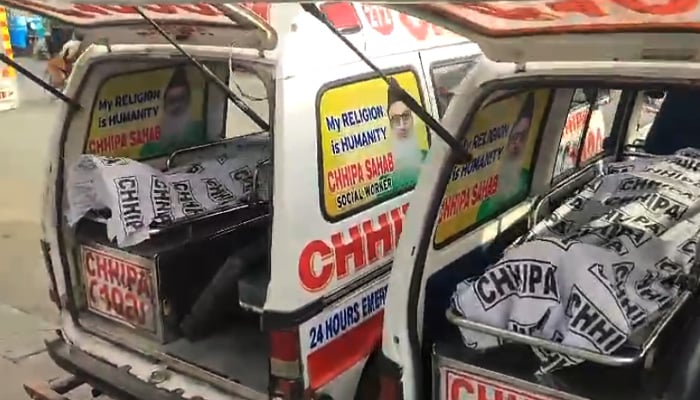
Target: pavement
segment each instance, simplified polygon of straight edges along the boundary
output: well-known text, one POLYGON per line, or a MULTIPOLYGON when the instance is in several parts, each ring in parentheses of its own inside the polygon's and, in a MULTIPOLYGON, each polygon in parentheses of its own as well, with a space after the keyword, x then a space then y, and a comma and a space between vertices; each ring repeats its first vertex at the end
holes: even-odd
MULTIPOLYGON (((49 94, 21 75, 18 79, 21 106, 15 110, 0 112, 0 332, 0 400, 28 400, 21 384, 31 380, 50 380, 65 376, 64 372, 54 365, 44 349, 43 340, 54 337, 58 313, 48 297, 48 282, 39 247, 40 229, 40 208, 48 138, 57 117, 57 100, 52 100, 49 94)), ((21 58, 19 62, 41 77, 44 67, 44 63, 30 59, 21 58)), ((82 387, 71 393, 71 400, 86 400, 92 399, 89 387, 82 387)))

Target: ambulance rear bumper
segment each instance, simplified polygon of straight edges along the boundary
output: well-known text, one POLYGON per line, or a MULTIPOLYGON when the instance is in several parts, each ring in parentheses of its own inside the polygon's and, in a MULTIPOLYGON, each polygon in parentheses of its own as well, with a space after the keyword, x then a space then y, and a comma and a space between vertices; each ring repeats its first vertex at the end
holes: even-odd
MULTIPOLYGON (((46 347, 49 355, 57 365, 72 375, 78 380, 88 384, 99 391, 115 399, 124 400, 186 400, 181 396, 158 388, 136 378, 126 371, 94 357, 67 343, 61 338, 46 342, 46 347)), ((24 389, 31 395, 30 390, 38 386, 34 384, 27 384, 24 389)))

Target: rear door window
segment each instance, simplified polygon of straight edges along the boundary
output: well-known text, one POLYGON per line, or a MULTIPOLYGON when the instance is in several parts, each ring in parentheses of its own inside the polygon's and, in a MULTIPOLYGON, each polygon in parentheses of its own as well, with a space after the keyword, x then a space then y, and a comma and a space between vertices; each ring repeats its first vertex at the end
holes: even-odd
POLYGON ((662 105, 666 97, 666 92, 662 91, 646 91, 641 93, 642 108, 635 125, 636 130, 635 134, 631 135, 627 138, 627 145, 631 145, 636 147, 640 147, 644 145, 648 133, 655 120, 662 105))
POLYGON ((475 115, 465 139, 467 147, 474 158, 469 163, 454 165, 442 199, 434 236, 434 248, 442 248, 485 222, 490 220, 526 199, 530 192, 533 164, 535 159, 544 118, 548 112, 552 95, 552 89, 540 89, 506 94, 485 103, 475 115))
MULTIPOLYGON (((427 126, 409 110, 401 100, 392 96, 387 97, 386 82, 373 75, 363 75, 335 82, 323 88, 319 93, 317 107, 319 126, 318 136, 319 176, 322 212, 328 221, 338 221, 396 197, 413 189, 417 181, 419 172, 430 146, 427 126)), ((407 67, 388 74, 422 104, 423 98, 418 77, 414 69, 407 67)))
MULTIPOLYGON (((259 116, 265 121, 269 123, 270 107, 267 90, 264 81, 257 74, 252 71, 241 68, 236 68, 230 73, 229 80, 229 86, 234 93, 240 98, 259 116)), ((261 128, 229 99, 227 101, 226 125, 225 136, 227 138, 236 137, 262 131, 261 128)))
POLYGON ((459 84, 476 64, 480 56, 476 55, 468 58, 463 58, 436 62, 431 65, 430 72, 435 90, 435 97, 437 101, 438 114, 440 118, 443 116, 459 84))
POLYGON ((207 82, 194 66, 183 64, 178 65, 131 72, 111 76, 102 83, 93 104, 85 152, 91 154, 131 158, 137 160, 143 160, 167 155, 178 149, 207 143, 206 124, 207 82))
POLYGON ((603 142, 610 134, 621 92, 620 90, 600 89, 586 89, 579 88, 574 91, 569 109, 569 113, 562 133, 553 176, 554 181, 588 164, 603 152, 603 142))

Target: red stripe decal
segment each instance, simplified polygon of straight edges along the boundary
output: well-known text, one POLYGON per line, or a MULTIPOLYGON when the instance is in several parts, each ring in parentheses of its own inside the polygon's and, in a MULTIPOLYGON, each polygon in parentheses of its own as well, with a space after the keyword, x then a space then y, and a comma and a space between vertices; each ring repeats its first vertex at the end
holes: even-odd
POLYGON ((383 317, 383 309, 349 331, 307 356, 307 366, 311 389, 318 389, 337 377, 366 357, 378 346, 381 340, 383 317))

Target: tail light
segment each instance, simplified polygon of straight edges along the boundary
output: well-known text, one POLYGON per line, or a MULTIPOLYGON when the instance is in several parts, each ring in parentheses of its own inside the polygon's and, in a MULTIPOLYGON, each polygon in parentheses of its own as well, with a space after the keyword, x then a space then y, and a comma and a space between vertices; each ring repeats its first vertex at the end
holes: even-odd
POLYGON ((319 7, 320 11, 324 14, 335 28, 340 32, 346 34, 360 32, 362 25, 353 3, 347 2, 329 2, 323 4, 319 7))
POLYGON ((377 360, 379 373, 379 393, 378 400, 403 400, 404 398, 403 389, 401 380, 402 372, 400 367, 380 353, 377 360))
POLYGON ((300 345, 299 334, 297 329, 291 330, 279 330, 271 331, 269 335, 270 343, 270 397, 274 400, 302 399, 304 386, 301 372, 300 345))
POLYGON ((386 375, 382 375, 380 378, 380 385, 379 400, 403 400, 402 392, 401 383, 400 379, 390 376, 386 375))

